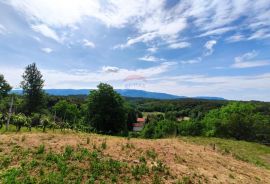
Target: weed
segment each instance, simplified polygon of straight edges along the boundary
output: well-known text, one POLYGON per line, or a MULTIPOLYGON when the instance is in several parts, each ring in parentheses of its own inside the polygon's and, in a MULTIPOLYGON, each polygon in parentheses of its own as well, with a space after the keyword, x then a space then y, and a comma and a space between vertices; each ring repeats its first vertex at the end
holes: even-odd
POLYGON ((21 142, 24 142, 26 138, 26 136, 24 134, 21 139, 21 142))
POLYGON ((149 171, 149 170, 146 164, 144 163, 137 165, 131 167, 131 170, 132 174, 136 180, 142 179, 141 178, 142 176, 150 172, 149 171))
POLYGON ((68 146, 65 147, 64 157, 66 158, 70 158, 72 155, 73 151, 74 151, 72 147, 68 145, 68 146))
POLYGON ((6 156, 6 157, 3 158, 1 162, 0 168, 7 168, 9 166, 11 162, 11 158, 6 156))
POLYGON ((107 148, 107 146, 106 139, 104 139, 101 145, 101 147, 103 150, 107 148))
POLYGON ((236 178, 230 173, 229 176, 229 178, 234 179, 236 178))
POLYGON ((147 150, 146 153, 147 157, 152 158, 154 161, 157 156, 157 154, 154 149, 150 150, 147 150))
POLYGON ((162 182, 162 181, 158 174, 156 172, 154 175, 153 184, 161 184, 162 182))
POLYGON ((146 160, 144 156, 141 156, 139 159, 140 162, 145 163, 146 163, 146 160))
POLYGON ((90 138, 88 136, 87 138, 87 144, 91 143, 90 142, 90 138))
POLYGON ((185 176, 181 179, 183 180, 178 183, 180 184, 189 184, 193 183, 190 177, 189 176, 185 176))
POLYGON ((41 154, 45 153, 45 145, 43 144, 39 146, 37 151, 36 154, 41 154))
POLYGON ((166 166, 167 165, 163 164, 159 159, 156 164, 152 166, 152 170, 158 172, 165 172, 166 170, 166 166))

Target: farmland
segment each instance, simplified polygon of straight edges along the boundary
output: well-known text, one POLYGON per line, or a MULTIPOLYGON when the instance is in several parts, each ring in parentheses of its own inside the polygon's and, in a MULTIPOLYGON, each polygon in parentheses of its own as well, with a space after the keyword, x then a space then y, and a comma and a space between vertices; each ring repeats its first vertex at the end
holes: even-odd
POLYGON ((31 133, 25 132, 17 133, 6 133, 0 135, 1 152, 0 153, 0 178, 3 183, 95 183, 99 182, 112 183, 222 183, 269 183, 270 179, 269 160, 270 148, 253 143, 249 143, 242 141, 234 141, 219 139, 180 137, 162 139, 150 140, 99 135, 95 134, 77 133, 69 131, 63 132, 54 132, 42 133, 37 131, 31 133), (251 159, 248 152, 252 153, 253 157, 251 159), (242 153, 242 148, 248 151, 242 153), (255 163, 254 160, 260 160, 255 163), (237 156, 239 152, 241 155, 237 156))

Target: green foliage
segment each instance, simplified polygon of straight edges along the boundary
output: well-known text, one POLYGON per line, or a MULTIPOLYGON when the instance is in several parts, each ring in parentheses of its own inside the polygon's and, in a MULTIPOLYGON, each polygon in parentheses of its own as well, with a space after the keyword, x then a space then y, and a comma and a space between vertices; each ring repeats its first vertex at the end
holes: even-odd
POLYGON ((137 114, 139 114, 139 112, 134 108, 136 107, 133 107, 129 104, 125 103, 125 108, 127 112, 127 127, 129 131, 132 131, 133 127, 132 124, 137 122, 137 114))
POLYGON ((229 154, 236 158, 237 159, 247 162, 252 163, 258 166, 264 167, 268 169, 270 169, 270 163, 268 160, 270 153, 270 147, 256 143, 249 142, 243 141, 238 141, 226 139, 217 138, 209 137, 181 137, 181 140, 201 145, 212 147, 212 145, 215 145, 217 151, 221 152, 223 154, 229 154))
POLYGON ((21 129, 21 127, 25 126, 27 124, 28 120, 28 119, 24 114, 20 113, 18 114, 13 114, 11 118, 11 123, 15 125, 16 127, 16 131, 20 131, 21 129))
POLYGON ((8 93, 12 88, 7 82, 4 78, 4 77, 1 73, 0 76, 0 100, 8 95, 8 93))
POLYGON ((57 102, 52 108, 53 113, 56 113, 56 116, 60 118, 62 121, 66 121, 73 125, 73 127, 75 122, 79 117, 79 109, 78 109, 76 104, 69 103, 69 102, 65 100, 61 100, 57 102))
POLYGON ((230 138, 234 138, 240 140, 244 140, 266 142, 270 142, 269 136, 270 128, 270 123, 269 118, 255 111, 256 109, 254 104, 248 103, 235 102, 230 104, 219 109, 213 110, 206 115, 202 121, 205 127, 204 130, 204 134, 207 136, 225 137, 230 138))
POLYGON ((189 121, 181 121, 178 125, 178 134, 185 136, 188 135, 193 136, 197 136, 202 134, 203 126, 203 124, 199 121, 191 120, 187 120, 189 121))
POLYGON ((177 123, 172 121, 167 120, 163 120, 161 121, 151 122, 145 125, 145 126, 141 133, 141 136, 145 138, 164 138, 170 136, 175 136, 177 133, 177 123))
POLYGON ((43 154, 45 151, 45 145, 43 144, 39 146, 37 151, 36 154, 43 154))
POLYGON ((124 102, 122 98, 119 94, 115 92, 111 86, 107 84, 102 83, 98 85, 98 90, 91 91, 91 92, 88 98, 88 119, 92 127, 96 129, 99 132, 107 133, 112 134, 116 134, 121 132, 125 132, 127 130, 126 121, 126 114, 124 106, 124 102))
POLYGON ((50 119, 48 116, 43 115, 41 118, 41 125, 43 129, 43 132, 46 132, 46 127, 50 126, 50 122, 51 124, 50 119))
POLYGON ((44 93, 42 89, 43 89, 44 84, 44 80, 42 79, 42 75, 40 71, 37 68, 35 63, 34 63, 27 66, 23 75, 23 81, 21 82, 21 86, 23 90, 23 92, 25 96, 25 100, 26 110, 27 114, 30 114, 34 112, 40 112, 45 102, 44 101, 44 93))

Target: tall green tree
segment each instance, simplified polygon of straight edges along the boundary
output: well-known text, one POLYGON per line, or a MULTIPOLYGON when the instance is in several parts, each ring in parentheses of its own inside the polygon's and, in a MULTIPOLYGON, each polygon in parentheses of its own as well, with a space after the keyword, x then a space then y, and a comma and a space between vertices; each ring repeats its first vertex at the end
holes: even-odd
POLYGON ((3 75, 1 73, 0 75, 0 100, 8 95, 8 93, 12 88, 5 79, 3 75))
POLYGON ((90 125, 98 131, 103 133, 114 134, 119 133, 123 133, 127 130, 126 121, 126 114, 124 106, 124 101, 120 95, 114 91, 113 87, 107 84, 101 83, 100 83, 97 90, 92 90, 88 98, 88 119, 90 123, 90 125))
POLYGON ((44 80, 42 79, 42 75, 41 73, 37 68, 36 64, 34 63, 27 66, 23 75, 22 74, 23 80, 21 83, 21 86, 23 90, 23 94, 25 95, 26 114, 30 114, 33 112, 39 112, 42 108, 44 104, 44 90, 43 92, 44 80))

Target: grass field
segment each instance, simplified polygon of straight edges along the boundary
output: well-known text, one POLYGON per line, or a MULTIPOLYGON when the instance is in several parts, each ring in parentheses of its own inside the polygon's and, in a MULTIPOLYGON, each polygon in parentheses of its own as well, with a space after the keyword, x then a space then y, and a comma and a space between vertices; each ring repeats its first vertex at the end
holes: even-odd
POLYGON ((256 144, 229 140, 186 137, 154 140, 132 139, 117 137, 91 134, 68 132, 53 132, 43 133, 36 131, 37 132, 5 133, 0 135, 0 183, 92 183, 198 183, 270 183, 270 179, 269 160, 267 160, 270 148, 256 144))
POLYGON ((216 138, 194 137, 181 137, 181 140, 183 140, 190 143, 193 143, 210 147, 217 150, 218 151, 222 154, 228 155, 232 155, 235 158, 243 161, 248 162, 267 169, 270 169, 270 147, 268 146, 262 145, 260 144, 243 141, 239 141, 224 139, 216 138))

